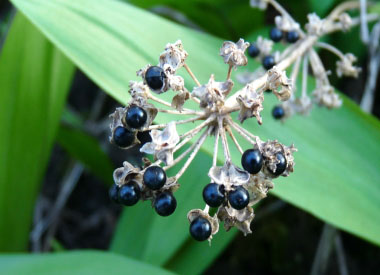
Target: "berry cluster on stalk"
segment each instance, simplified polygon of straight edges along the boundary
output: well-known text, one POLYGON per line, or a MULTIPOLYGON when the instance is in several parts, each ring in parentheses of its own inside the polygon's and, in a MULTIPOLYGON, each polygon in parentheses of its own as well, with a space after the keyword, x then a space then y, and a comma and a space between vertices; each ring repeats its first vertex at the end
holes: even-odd
MULTIPOLYGON (((220 49, 220 55, 228 66, 226 79, 217 81, 212 73, 208 82, 202 85, 186 63, 188 55, 180 40, 166 46, 160 57, 157 65, 148 65, 136 72, 143 80, 139 82, 133 81, 129 83, 130 102, 124 107, 116 109, 112 116, 110 141, 124 150, 142 142, 139 137, 143 133, 149 133, 151 140, 143 144, 139 150, 143 153, 153 155, 153 161, 143 158, 143 167, 136 167, 125 161, 122 167, 116 169, 113 174, 115 185, 108 191, 113 201, 129 206, 136 204, 140 200, 150 200, 155 211, 162 216, 168 216, 175 212, 177 201, 174 195, 178 188, 182 176, 189 167, 207 138, 213 138, 213 156, 208 175, 210 179, 205 185, 202 195, 206 206, 202 209, 193 209, 187 215, 190 225, 189 230, 192 237, 199 241, 211 240, 218 231, 221 222, 227 231, 234 226, 246 234, 251 233, 250 225, 254 217, 253 206, 263 199, 274 186, 273 180, 280 176, 288 177, 295 166, 293 154, 297 149, 293 146, 286 146, 275 140, 264 141, 242 126, 244 121, 254 117, 260 126, 263 122, 261 115, 265 92, 272 92, 283 104, 273 109, 272 114, 277 120, 289 116, 289 107, 305 112, 310 109, 311 101, 305 91, 308 63, 311 65, 317 84, 313 95, 318 103, 330 107, 337 107, 342 103, 329 83, 326 72, 313 46, 329 47, 317 41, 320 36, 340 29, 344 30, 353 25, 345 11, 347 7, 339 7, 331 13, 327 19, 321 20, 314 14, 309 16, 309 22, 306 26, 307 33, 303 32, 295 21, 273 0, 251 0, 252 5, 264 8, 271 3, 282 15, 276 18, 276 27, 269 32, 272 41, 259 37, 255 43, 250 44, 241 39, 237 42, 225 41, 220 49), (249 56, 260 59, 266 71, 237 77, 238 81, 246 80, 244 87, 233 93, 234 82, 231 77, 233 71, 238 67, 247 65, 246 49, 249 56), (295 95, 295 82, 302 60, 303 66, 303 76, 302 95, 298 99, 295 95), (153 124, 154 119, 163 112, 184 118, 160 124, 153 124), (176 72, 184 68, 196 85, 190 90, 186 89, 184 79, 176 72), (281 53, 271 54, 273 41, 283 41, 290 45, 281 53), (231 143, 241 155, 240 163, 233 163, 231 156, 231 143), (176 127, 182 124, 191 125, 191 130, 179 134, 176 127), (158 96, 170 90, 175 94, 169 102, 158 96), (223 149, 224 160, 223 165, 218 165, 218 153, 220 144, 223 149), (293 70, 290 78, 287 77, 285 70, 293 64, 293 70), (250 144, 249 148, 242 148, 240 140, 244 140, 250 144), (188 100, 196 105, 198 109, 188 108, 188 100), (177 168, 176 172, 169 177, 166 171, 177 168), (236 116, 240 123, 234 120, 236 116), (185 147, 181 153, 177 152, 185 147)), ((358 69, 352 66, 352 57, 346 55, 347 59, 338 64, 340 74, 357 74, 358 69)))
POLYGON ((276 66, 276 64, 284 64, 289 57, 293 59, 292 55, 297 55, 293 63, 292 73, 290 77, 294 90, 288 99, 273 108, 272 114, 275 119, 283 120, 295 114, 308 115, 313 107, 313 103, 330 108, 337 108, 341 106, 342 101, 329 81, 328 76, 330 72, 324 68, 316 50, 318 48, 329 51, 338 57, 336 72, 339 77, 345 76, 352 77, 357 77, 361 69, 352 64, 356 61, 356 57, 352 53, 344 54, 332 45, 318 41, 322 36, 337 31, 347 31, 353 26, 357 24, 357 18, 351 18, 346 11, 352 9, 358 9, 358 3, 352 2, 343 3, 334 10, 329 16, 324 19, 320 18, 314 13, 308 15, 308 22, 303 30, 300 26, 283 7, 274 0, 251 0, 251 6, 262 9, 266 9, 268 5, 272 5, 280 15, 275 17, 275 27, 271 28, 269 32, 269 40, 259 36, 256 41, 252 43, 248 49, 249 56, 261 62, 263 69, 260 68, 252 73, 246 72, 237 76, 241 83, 247 83, 264 75, 270 69, 276 66), (307 91, 309 72, 315 77, 315 90, 309 95, 307 91), (302 81, 301 92, 297 93, 295 85, 302 66, 302 81), (281 43, 285 46, 283 52, 277 51, 272 53, 273 43, 281 43), (307 49, 301 48, 307 44, 307 49), (311 66, 311 72, 308 71, 311 66))

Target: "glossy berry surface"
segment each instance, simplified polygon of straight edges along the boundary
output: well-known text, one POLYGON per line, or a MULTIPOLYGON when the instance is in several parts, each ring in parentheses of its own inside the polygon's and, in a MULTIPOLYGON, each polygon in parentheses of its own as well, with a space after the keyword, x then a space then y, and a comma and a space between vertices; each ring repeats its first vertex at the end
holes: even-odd
POLYGON ((126 122, 129 127, 137 129, 140 128, 146 123, 147 119, 147 115, 146 111, 142 108, 138 106, 133 106, 129 107, 126 114, 125 119, 126 122))
POLYGON ((110 187, 109 192, 109 197, 113 202, 118 203, 119 203, 118 195, 119 189, 119 187, 115 184, 114 184, 110 187))
POLYGON ((271 69, 275 64, 275 61, 273 56, 272 55, 268 55, 263 58, 262 63, 263 67, 267 70, 271 69))
POLYGON ((203 190, 203 198, 207 205, 211 207, 218 207, 224 202, 225 198, 225 192, 224 187, 225 186, 214 183, 209 183, 211 184, 206 185, 204 189, 203 190))
POLYGON ((299 33, 296 31, 289 31, 286 35, 286 41, 290 43, 296 43, 294 42, 298 41, 299 37, 299 33))
POLYGON ((146 169, 143 176, 143 180, 145 185, 152 190, 157 190, 164 186, 164 185, 166 181, 166 174, 164 170, 159 166, 151 166, 146 169))
POLYGON ((157 196, 154 202, 154 207, 156 212, 161 216, 168 216, 172 214, 175 211, 177 204, 175 197, 170 193, 164 192, 157 196))
POLYGON ((141 192, 138 185, 136 183, 132 182, 131 182, 124 185, 119 189, 118 196, 119 202, 127 206, 131 206, 137 203, 139 200, 141 196, 141 192))
POLYGON ((253 58, 258 56, 260 53, 260 51, 256 44, 252 43, 251 43, 247 50, 249 55, 249 56, 253 58))
POLYGON ((248 172, 251 174, 256 174, 261 170, 263 163, 263 158, 261 152, 257 149, 247 149, 243 154, 241 160, 242 167, 248 172))
POLYGON ((193 238, 198 241, 203 241, 207 240, 210 236, 212 231, 210 222, 206 219, 202 217, 198 217, 192 221, 190 225, 190 233, 193 238))
POLYGON ((166 76, 162 68, 161 68, 157 66, 152 66, 148 68, 145 74, 145 80, 148 86, 153 90, 160 90, 164 85, 164 83, 166 76))
POLYGON ((270 31, 269 35, 271 40, 273 40, 275 42, 280 42, 283 37, 283 32, 279 29, 275 27, 273 27, 270 31))
POLYGON ((121 126, 118 126, 114 131, 113 136, 113 140, 116 145, 123 148, 132 145, 135 139, 135 134, 131 131, 121 126))
POLYGON ((278 176, 282 174, 286 169, 287 164, 285 156, 280 152, 276 154, 277 161, 278 159, 279 161, 280 162, 276 164, 276 171, 274 172, 270 169, 268 167, 269 172, 276 176, 278 176))
POLYGON ((275 106, 272 111, 272 114, 275 119, 280 119, 284 117, 285 113, 285 112, 282 106, 275 106))
POLYGON ((244 208, 248 205, 249 201, 249 194, 247 190, 241 186, 239 186, 234 190, 229 192, 228 195, 228 200, 231 206, 232 207, 237 210, 240 210, 244 208))

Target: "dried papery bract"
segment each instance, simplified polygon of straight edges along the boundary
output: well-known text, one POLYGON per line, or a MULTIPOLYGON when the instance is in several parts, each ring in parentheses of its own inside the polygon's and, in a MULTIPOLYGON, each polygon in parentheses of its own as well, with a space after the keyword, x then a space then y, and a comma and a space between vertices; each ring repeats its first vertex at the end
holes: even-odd
MULTIPOLYGON (((195 184, 185 182, 181 179, 208 137, 214 139, 213 157, 208 174, 209 180, 204 183, 203 197, 210 205, 206 204, 204 209, 193 209, 187 214, 190 225, 190 234, 198 241, 210 240, 219 231, 219 223, 223 221, 226 231, 235 226, 245 235, 251 232, 250 226, 254 216, 252 206, 267 196, 268 192, 274 188, 274 180, 280 176, 287 177, 293 172, 295 163, 293 153, 297 150, 293 145, 287 146, 276 140, 263 141, 240 124, 254 116, 260 125, 264 122, 261 112, 265 95, 264 91, 268 90, 275 94, 288 113, 309 113, 311 106, 311 100, 306 91, 308 69, 309 63, 316 80, 316 87, 313 93, 314 101, 331 108, 341 106, 341 101, 329 82, 327 72, 313 46, 335 49, 318 42, 319 36, 338 30, 346 30, 357 21, 346 16, 344 7, 337 8, 325 19, 321 19, 314 14, 308 16, 307 32, 303 32, 298 23, 274 0, 252 0, 250 5, 262 8, 272 4, 282 15, 276 18, 277 27, 283 31, 289 32, 296 31, 300 40, 289 39, 295 43, 281 53, 272 54, 266 62, 275 61, 274 66, 253 75, 243 88, 233 93, 234 83, 231 70, 246 65, 248 60, 245 53, 249 44, 242 39, 236 42, 227 41, 222 44, 219 53, 227 65, 225 79, 217 79, 211 71, 208 83, 200 83, 194 73, 186 63, 188 54, 180 40, 172 44, 167 44, 156 65, 147 65, 136 73, 143 79, 139 82, 130 82, 131 100, 125 108, 117 108, 112 116, 111 131, 111 141, 115 140, 115 128, 124 127, 131 138, 131 145, 138 143, 136 136, 139 131, 149 131, 152 141, 144 144, 139 150, 144 153, 153 155, 153 162, 144 158, 144 167, 136 167, 126 162, 114 172, 114 179, 118 189, 127 184, 137 184, 140 191, 142 200, 150 200, 157 213, 163 217, 174 213, 177 204, 174 194, 181 184, 195 184), (125 115, 130 107, 137 105, 147 113, 147 123, 138 129, 130 129, 125 124, 125 115), (154 125, 153 120, 157 113, 167 113, 178 116, 176 120, 154 125), (241 161, 243 169, 231 158, 232 144, 242 156, 241 161), (186 83, 176 72, 181 69, 186 71, 194 81, 193 85, 186 83), (303 89, 296 89, 295 83, 302 62, 303 89), (169 89, 175 92, 170 103, 159 97, 169 89), (189 125, 187 132, 178 131, 180 123, 189 125), (249 142, 250 148, 243 148, 240 144, 241 138, 249 142), (187 108, 187 101, 193 101, 198 108, 187 108), (293 64, 293 70, 289 78, 285 70, 293 64), (217 207, 215 215, 210 215, 210 206, 217 207), (219 146, 223 147, 223 158, 218 156, 219 146), (171 177, 165 175, 168 170, 175 171, 171 177), (294 95, 297 90, 301 91, 301 97, 294 95), (221 166, 217 164, 218 159, 225 161, 221 166), (240 123, 234 121, 237 117, 240 123)), ((359 70, 351 64, 356 60, 352 55, 341 55, 338 64, 337 74, 355 76, 359 70)), ((260 37, 256 43, 260 53, 257 58, 265 58, 270 54, 273 42, 260 37)))

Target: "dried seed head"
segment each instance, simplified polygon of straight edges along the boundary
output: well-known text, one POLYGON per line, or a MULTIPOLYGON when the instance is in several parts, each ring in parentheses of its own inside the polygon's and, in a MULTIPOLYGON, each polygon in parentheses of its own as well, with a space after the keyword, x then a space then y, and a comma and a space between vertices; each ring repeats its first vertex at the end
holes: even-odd
POLYGON ((254 205, 264 198, 266 198, 267 194, 270 190, 274 188, 274 184, 272 183, 272 179, 267 177, 264 173, 261 172, 255 175, 251 175, 250 178, 249 183, 245 186, 248 191, 250 195, 250 199, 249 206, 253 206, 254 205))
POLYGON ((307 15, 308 19, 309 22, 305 25, 305 29, 307 30, 308 34, 313 35, 321 36, 324 32, 324 24, 325 20, 320 18, 316 13, 312 13, 307 15))
POLYGON ((152 139, 152 142, 145 143, 140 149, 140 153, 141 152, 149 154, 154 154, 155 159, 163 161, 165 164, 170 165, 173 161, 173 151, 180 139, 178 134, 176 128, 175 122, 170 122, 163 131, 157 130, 151 130, 150 134, 152 139))
POLYGON ((345 76, 357 78, 359 73, 361 72, 361 68, 354 66, 353 63, 357 61, 357 59, 353 54, 349 53, 347 53, 342 60, 338 60, 336 63, 337 69, 336 67, 336 72, 339 78, 340 77, 345 76))
POLYGON ((244 53, 247 48, 249 47, 249 43, 240 38, 238 42, 236 43, 229 41, 224 42, 220 50, 220 54, 223 58, 225 63, 235 68, 238 66, 243 66, 247 65, 248 61, 248 60, 244 53))
POLYGON ((339 22, 341 23, 343 32, 346 32, 350 30, 352 25, 352 18, 348 15, 350 14, 344 13, 342 13, 339 17, 339 22))
POLYGON ((264 98, 264 97, 262 89, 258 90, 259 91, 254 90, 253 86, 252 84, 248 84, 242 89, 242 93, 238 96, 236 100, 237 100, 240 106, 239 119, 242 124, 247 118, 256 117, 257 120, 259 124, 262 124, 262 118, 260 114, 260 113, 263 109, 262 102, 263 104, 264 98))
POLYGON ((139 168, 134 167, 133 165, 126 161, 123 162, 123 167, 118 168, 114 170, 113 177, 115 184, 119 186, 120 187, 125 184, 132 180, 134 180, 141 188, 142 186, 142 176, 141 169, 139 168))
POLYGON ((145 100, 147 99, 149 92, 149 87, 142 82, 130 81, 129 84, 129 93, 130 93, 132 98, 138 100, 141 98, 145 100))
POLYGON ((224 82, 216 82, 213 75, 212 74, 207 84, 203 85, 199 87, 195 87, 192 92, 192 95, 200 99, 200 107, 215 110, 219 107, 222 107, 224 104, 224 100, 231 90, 234 84, 232 80, 227 80, 224 82))
POLYGON ((259 57, 261 58, 270 54, 272 50, 273 45, 273 41, 262 37, 263 36, 259 36, 257 39, 256 43, 257 47, 258 48, 260 52, 259 57))
POLYGON ((334 87, 330 86, 332 85, 326 84, 326 85, 317 80, 317 83, 316 88, 312 93, 316 102, 320 105, 327 106, 325 107, 332 108, 337 108, 341 106, 342 105, 342 101, 337 93, 334 92, 334 87))
POLYGON ((266 88, 267 89, 271 90, 276 96, 279 100, 284 101, 288 100, 291 96, 293 87, 291 79, 290 79, 286 76, 286 72, 278 70, 276 66, 273 67, 273 68, 268 71, 268 75, 267 79, 266 88))
POLYGON ((275 19, 275 23, 278 29, 279 29, 285 32, 293 31, 297 31, 300 29, 300 25, 294 21, 290 18, 286 16, 276 16, 275 19))
POLYGON ((181 40, 178 40, 174 43, 168 43, 165 48, 165 51, 160 55, 159 62, 159 66, 163 68, 166 66, 170 65, 171 67, 171 73, 173 74, 181 67, 185 64, 185 61, 188 55, 188 54, 184 49, 181 40))
POLYGON ((250 233, 253 233, 250 229, 250 225, 254 217, 254 213, 252 207, 248 206, 247 207, 242 209, 243 210, 237 210, 229 206, 222 206, 218 208, 217 216, 220 221, 224 222, 224 227, 226 231, 228 231, 233 227, 235 226, 237 228, 241 231, 242 231, 245 236, 250 233))

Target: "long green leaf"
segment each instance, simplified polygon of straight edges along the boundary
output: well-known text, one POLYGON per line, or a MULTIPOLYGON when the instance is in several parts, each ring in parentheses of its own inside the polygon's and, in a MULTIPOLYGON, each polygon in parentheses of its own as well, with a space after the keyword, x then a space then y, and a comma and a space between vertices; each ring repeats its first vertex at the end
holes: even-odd
POLYGON ((73 128, 65 125, 61 125, 58 131, 57 138, 58 143, 72 156, 81 162, 95 175, 101 179, 105 182, 109 184, 113 183, 112 175, 114 168, 112 162, 100 146, 98 141, 94 138, 86 133, 82 130, 73 128))
POLYGON ((63 252, 51 254, 16 254, 0 255, 0 273, 9 275, 40 274, 38 275, 47 274, 51 275, 54 274, 60 275, 67 274, 93 275, 100 274, 139 274, 143 275, 150 274, 167 275, 172 273, 163 269, 109 252, 91 251, 75 251, 71 252, 63 252))
MULTIPOLYGON (((376 218, 380 210, 380 187, 376 181, 380 176, 378 168, 380 152, 380 123, 370 116, 362 113, 357 106, 344 98, 344 107, 334 112, 323 109, 314 110, 310 117, 294 117, 283 126, 270 118, 270 110, 276 100, 269 96, 264 105, 264 124, 261 128, 253 121, 244 122, 247 128, 264 138, 276 139, 288 144, 294 142, 300 151, 295 155, 297 164, 295 173, 288 178, 277 179, 274 194, 338 227, 380 245, 380 220, 376 218)), ((128 80, 136 78, 134 72, 148 63, 156 63, 158 55, 166 43, 181 39, 189 53, 188 64, 203 83, 207 81, 211 73, 215 73, 217 79, 224 78, 226 69, 218 55, 218 50, 222 42, 214 37, 187 29, 120 2, 109 0, 99 0, 95 2, 89 0, 73 1, 13 0, 17 7, 23 11, 32 21, 86 73, 112 96, 121 102, 126 102, 129 96, 126 92, 128 80)), ((133 238, 142 238, 136 257, 158 264, 165 264, 188 239, 188 224, 183 214, 187 211, 180 206, 192 202, 193 208, 200 207, 200 193, 192 190, 200 190, 208 181, 205 175, 200 180, 181 182, 182 186, 178 193, 179 206, 178 213, 182 213, 182 217, 174 216, 164 219, 150 219, 151 215, 147 206, 140 206, 142 210, 134 209, 127 219, 131 227, 124 226, 125 231, 119 230, 118 240, 134 232, 133 238), (142 216, 146 218, 146 223, 140 224, 142 228, 139 232, 134 225, 134 218, 142 216), (170 248, 175 243, 175 249, 170 248)), ((192 166, 195 172, 200 165, 209 166, 210 158, 198 161, 192 166)), ((209 153, 213 143, 209 139, 203 149, 209 153)), ((163 122, 174 117, 160 115, 156 121, 163 122)), ((233 150, 233 161, 239 165, 239 154, 233 150)), ((134 247, 130 246, 126 254, 133 254, 134 247)), ((189 78, 185 77, 186 83, 192 83, 189 78)), ((249 144, 243 143, 246 149, 249 144)), ((162 97, 168 97, 170 93, 162 97)))
POLYGON ((18 14, 15 18, 4 46, 0 58, 0 180, 0 237, 0 250, 13 251, 26 250, 28 243, 28 234, 30 230, 34 203, 47 162, 73 73, 74 67, 24 16, 18 14))

